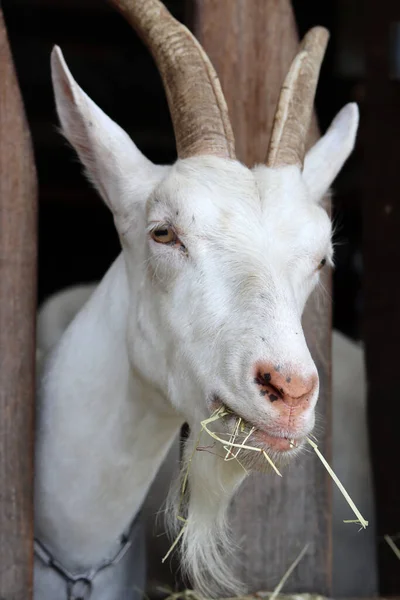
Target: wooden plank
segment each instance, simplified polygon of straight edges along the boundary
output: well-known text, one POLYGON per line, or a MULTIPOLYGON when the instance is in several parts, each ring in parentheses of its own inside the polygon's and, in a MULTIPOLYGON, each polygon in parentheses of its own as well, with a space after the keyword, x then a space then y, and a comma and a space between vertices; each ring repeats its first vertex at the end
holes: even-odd
POLYGON ((380 594, 400 594, 400 563, 382 537, 386 534, 400 533, 400 483, 398 461, 398 431, 400 419, 398 372, 400 329, 400 284, 399 279, 400 249, 399 237, 400 223, 400 176, 398 144, 400 137, 400 73, 397 80, 390 78, 390 33, 394 23, 400 24, 400 5, 398 0, 382 0, 377 11, 375 2, 369 0, 366 4, 366 60, 367 64, 365 106, 365 113, 361 123, 364 128, 364 158, 365 162, 363 215, 364 231, 364 287, 365 299, 364 332, 368 386, 368 416, 375 486, 377 521, 380 594))
MULTIPOLYGON (((234 535, 240 549, 237 573, 248 585, 251 591, 273 588, 307 542, 311 548, 289 580, 285 592, 316 592, 329 595, 331 586, 331 485, 328 476, 314 454, 303 454, 294 468, 286 471, 283 479, 258 477, 249 478, 236 499, 232 511, 234 535)), ((209 55, 219 75, 227 101, 236 138, 238 157, 248 165, 264 161, 276 104, 281 84, 297 48, 297 36, 292 9, 289 0, 253 0, 249 3, 238 0, 193 0, 190 18, 195 33, 209 55)), ((324 425, 324 432, 318 441, 324 455, 330 456, 330 387, 331 307, 326 294, 309 302, 304 318, 307 338, 320 375, 321 389, 318 411, 324 425)), ((326 274, 325 288, 330 290, 330 274, 326 274)), ((316 137, 318 128, 314 125, 312 138, 316 137)))
POLYGON ((0 598, 8 600, 30 600, 32 587, 32 555, 33 521, 32 498, 33 464, 34 336, 36 281, 36 180, 29 134, 9 47, 2 13, 0 8, 0 362, 0 598))

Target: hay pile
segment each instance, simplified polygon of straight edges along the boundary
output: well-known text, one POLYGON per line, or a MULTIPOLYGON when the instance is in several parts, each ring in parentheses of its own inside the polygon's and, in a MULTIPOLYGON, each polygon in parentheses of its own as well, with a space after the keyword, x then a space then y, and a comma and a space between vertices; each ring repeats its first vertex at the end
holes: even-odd
MULTIPOLYGON (((273 592, 265 592, 261 591, 254 594, 242 596, 234 598, 224 598, 219 600, 328 600, 325 596, 314 594, 305 593, 299 594, 280 594, 273 597, 273 592)), ((208 600, 201 597, 191 590, 183 590, 185 591, 169 594, 164 600, 208 600)))

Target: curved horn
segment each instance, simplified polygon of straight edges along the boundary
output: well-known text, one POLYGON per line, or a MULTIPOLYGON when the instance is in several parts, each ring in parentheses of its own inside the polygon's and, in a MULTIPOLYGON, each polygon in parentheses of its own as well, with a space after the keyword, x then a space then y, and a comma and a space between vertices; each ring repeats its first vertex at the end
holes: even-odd
POLYGON ((300 46, 299 51, 292 63, 282 87, 275 115, 272 133, 266 160, 267 167, 278 167, 288 165, 296 165, 303 166, 306 142, 311 120, 316 89, 320 70, 330 33, 324 27, 314 27, 305 36, 300 46))
POLYGON ((174 129, 178 156, 182 158, 198 155, 208 154, 235 159, 234 137, 228 115, 228 110, 216 72, 203 49, 188 29, 176 20, 159 0, 110 0, 118 9, 136 31, 151 52, 162 78, 166 93, 174 129))

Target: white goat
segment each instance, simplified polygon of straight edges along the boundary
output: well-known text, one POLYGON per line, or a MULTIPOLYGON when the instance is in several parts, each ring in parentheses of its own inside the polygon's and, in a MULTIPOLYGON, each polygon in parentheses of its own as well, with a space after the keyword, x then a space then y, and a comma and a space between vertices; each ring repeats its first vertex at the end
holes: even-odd
MULTIPOLYGON (((238 415, 257 429, 247 443, 264 448, 279 466, 296 454, 314 424, 314 410, 318 395, 318 376, 300 325, 305 301, 318 282, 320 268, 332 261, 331 222, 319 203, 353 148, 358 122, 357 106, 350 104, 341 111, 326 133, 304 157, 318 75, 327 40, 327 31, 317 27, 309 32, 292 64, 281 93, 266 162, 250 170, 235 160, 233 137, 219 81, 205 53, 187 29, 174 20, 158 0, 114 0, 151 50, 164 82, 176 137, 178 160, 172 167, 155 166, 144 157, 126 134, 89 99, 72 78, 58 48, 52 52, 52 72, 57 108, 64 134, 76 150, 90 178, 112 212, 123 250, 82 310, 67 329, 45 365, 39 393, 35 492, 36 546, 35 593, 37 600, 89 597, 95 600, 124 600, 135 595, 131 582, 140 582, 141 564, 136 554, 138 529, 131 525, 162 462, 182 423, 187 420, 192 431, 185 450, 189 455, 199 434, 200 422, 223 404, 234 413, 217 426, 229 433, 238 415), (101 568, 121 552, 127 550, 114 567, 101 568), (130 551, 125 541, 132 537, 130 551)), ((190 497, 185 508, 187 521, 182 539, 182 563, 197 590, 211 594, 239 588, 223 560, 227 542, 225 517, 230 498, 245 476, 238 463, 221 461, 216 455, 203 453, 193 458, 189 476, 190 497)), ((242 460, 248 469, 262 469, 264 464, 243 451, 242 460)))

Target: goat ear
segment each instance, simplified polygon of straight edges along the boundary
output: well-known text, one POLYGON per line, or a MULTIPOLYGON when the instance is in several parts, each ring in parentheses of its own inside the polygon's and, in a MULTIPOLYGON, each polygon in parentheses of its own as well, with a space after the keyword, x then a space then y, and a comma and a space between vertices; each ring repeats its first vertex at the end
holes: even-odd
POLYGON ((133 202, 146 199, 160 179, 165 175, 165 167, 156 166, 142 154, 124 130, 108 117, 83 91, 74 80, 65 62, 61 50, 54 46, 51 56, 52 79, 57 110, 64 136, 75 149, 90 179, 116 217, 124 217, 129 214, 133 202))
POLYGON ((358 127, 359 115, 358 106, 354 103, 350 103, 343 108, 334 119, 328 130, 309 151, 305 158, 303 173, 303 177, 309 189, 312 200, 319 202, 326 193, 344 164, 354 147, 356 135, 358 127))

